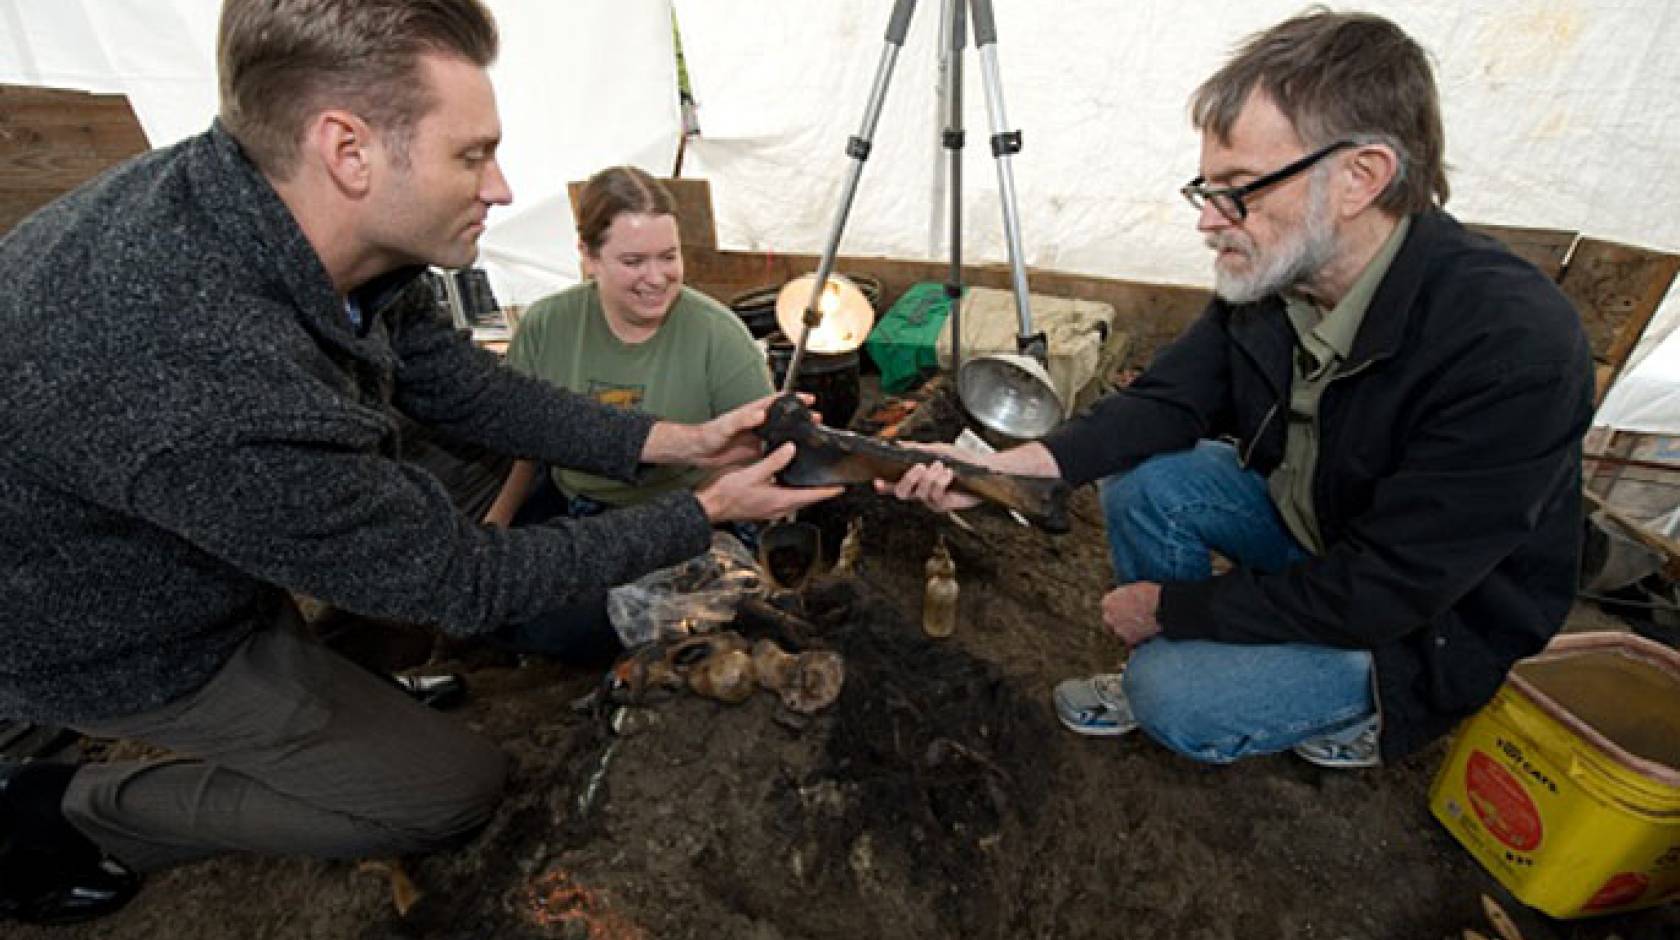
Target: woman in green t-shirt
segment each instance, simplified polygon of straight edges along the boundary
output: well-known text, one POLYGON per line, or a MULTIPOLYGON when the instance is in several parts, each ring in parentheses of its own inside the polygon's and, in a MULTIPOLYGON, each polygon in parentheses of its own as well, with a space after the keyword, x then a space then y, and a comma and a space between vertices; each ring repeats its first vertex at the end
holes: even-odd
MULTIPOLYGON (((739 318, 721 304, 683 285, 683 263, 674 199, 666 188, 643 170, 620 166, 600 171, 586 183, 578 201, 578 249, 587 281, 535 303, 521 319, 507 356, 511 368, 610 404, 641 409, 666 420, 697 424, 773 392, 765 356, 739 318)), ((560 516, 578 517, 637 503, 680 488, 695 488, 705 479, 702 469, 648 466, 630 483, 569 470, 542 472, 532 460, 516 461, 484 521, 497 526, 531 524, 560 516)), ((521 631, 516 645, 567 655, 570 650, 554 646, 561 635, 586 636, 606 625, 604 593, 600 603, 563 611, 521 631), (587 622, 599 617, 594 631, 587 622)))
MULTIPOLYGON (((588 281, 537 302, 523 317, 507 355, 514 369, 609 404, 637 408, 668 420, 699 423, 773 392, 764 355, 738 317, 722 305, 683 285, 683 264, 673 197, 656 179, 633 167, 615 167, 599 172, 585 184, 579 202, 579 253, 588 281)), ((631 505, 680 488, 693 488, 703 481, 703 472, 692 468, 651 467, 630 483, 567 470, 550 473, 548 482, 567 500, 581 498, 610 507, 631 505)), ((509 525, 530 497, 537 474, 532 461, 517 463, 484 521, 494 525, 509 525)))

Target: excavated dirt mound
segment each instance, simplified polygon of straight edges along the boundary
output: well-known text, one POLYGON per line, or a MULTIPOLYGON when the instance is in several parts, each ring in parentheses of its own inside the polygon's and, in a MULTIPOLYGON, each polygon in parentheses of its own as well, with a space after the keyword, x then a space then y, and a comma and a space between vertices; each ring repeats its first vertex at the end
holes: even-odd
POLYGON ((18 938, 738 938, 852 937, 1458 938, 1467 926, 1493 936, 1481 913, 1481 894, 1500 898, 1528 938, 1680 937, 1680 906, 1573 925, 1547 921, 1512 902, 1428 815, 1426 791, 1444 744, 1382 771, 1335 774, 1282 755, 1215 769, 1177 758, 1146 739, 1092 740, 1063 731, 1049 706, 1049 691, 1061 677, 1115 667, 1119 651, 1100 631, 1096 603, 1108 580, 1095 504, 1087 491, 1074 499, 1075 533, 1052 539, 989 512, 971 513, 972 532, 906 505, 857 495, 815 513, 833 550, 847 518, 863 520, 863 567, 856 577, 818 579, 803 596, 804 629, 766 617, 742 619, 741 632, 844 655, 847 681, 837 703, 815 716, 796 715, 765 691, 734 707, 683 694, 618 712, 572 706, 599 685, 597 674, 467 650, 450 654, 474 687, 460 718, 502 744, 518 763, 504 806, 469 848, 407 861, 422 899, 399 917, 386 876, 345 863, 231 857, 157 875, 123 913, 76 929, 9 931, 18 938), (940 534, 951 548, 962 588, 957 635, 930 641, 919 630, 923 562, 940 534))

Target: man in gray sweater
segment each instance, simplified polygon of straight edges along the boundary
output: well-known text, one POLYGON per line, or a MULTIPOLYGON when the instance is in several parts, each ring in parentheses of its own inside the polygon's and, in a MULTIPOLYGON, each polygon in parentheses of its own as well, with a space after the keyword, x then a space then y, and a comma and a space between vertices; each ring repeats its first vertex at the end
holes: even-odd
POLYGON ((495 158, 500 129, 486 68, 496 54, 496 28, 477 0, 226 0, 219 33, 221 117, 207 133, 133 160, 33 215, 1 241, 0 350, 0 715, 148 742, 176 755, 166 760, 0 769, 0 915, 44 922, 96 916, 126 901, 138 873, 234 850, 340 858, 422 851, 461 840, 486 822, 500 796, 506 760, 496 747, 306 638, 290 591, 366 615, 434 624, 455 636, 481 633, 702 552, 716 521, 778 517, 837 491, 781 489, 772 479, 793 448, 759 458, 763 401, 694 427, 596 405, 506 370, 438 317, 419 271, 471 263, 488 209, 512 198, 495 158), (641 464, 684 463, 728 469, 703 488, 602 517, 513 530, 485 529, 458 515, 437 480, 398 460, 397 411, 467 442, 628 480, 641 464))

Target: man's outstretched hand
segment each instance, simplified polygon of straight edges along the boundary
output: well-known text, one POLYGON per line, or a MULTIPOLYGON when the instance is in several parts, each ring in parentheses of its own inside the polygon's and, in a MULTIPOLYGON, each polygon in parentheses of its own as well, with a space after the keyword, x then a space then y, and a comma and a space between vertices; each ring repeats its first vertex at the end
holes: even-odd
POLYGON ((790 441, 755 463, 723 473, 698 489, 695 494, 710 521, 714 523, 734 521, 768 520, 783 517, 805 507, 839 495, 845 490, 842 486, 792 488, 777 484, 774 476, 794 458, 797 448, 790 441))
MULTIPOLYGON (((735 467, 763 457, 763 440, 755 431, 765 423, 770 405, 780 396, 773 394, 748 403, 701 424, 686 425, 663 421, 655 425, 643 448, 642 460, 656 464, 685 464, 707 468, 735 467)), ((800 393, 801 400, 808 406, 815 400, 809 394, 800 393)))
POLYGON ((894 496, 902 501, 919 502, 935 512, 945 512, 970 508, 981 503, 979 498, 950 487, 955 474, 940 458, 962 461, 990 468, 988 462, 989 455, 963 451, 950 444, 905 442, 906 447, 927 452, 929 462, 918 464, 910 468, 895 482, 876 480, 874 485, 877 493, 894 496))

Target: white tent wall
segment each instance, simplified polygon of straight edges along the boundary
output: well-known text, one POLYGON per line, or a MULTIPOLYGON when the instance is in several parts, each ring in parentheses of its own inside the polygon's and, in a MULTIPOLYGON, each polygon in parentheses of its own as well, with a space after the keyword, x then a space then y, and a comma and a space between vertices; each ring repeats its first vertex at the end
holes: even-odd
MULTIPOLYGON (((610 0, 491 0, 502 39, 502 52, 492 72, 505 134, 500 156, 516 199, 513 205, 493 210, 482 246, 482 263, 503 303, 526 303, 578 279, 576 237, 565 185, 610 164, 634 164, 658 175, 670 174, 680 129, 670 6, 666 0, 610 0)), ((215 29, 221 0, 0 0, 0 82, 127 94, 150 144, 163 147, 207 127, 216 110, 215 29)))
MULTIPOLYGON (((1517 0, 1471 5, 1441 0, 1376 0, 1360 5, 1398 21, 1435 56, 1446 117, 1454 212, 1466 220, 1563 229, 1666 250, 1680 249, 1680 96, 1680 21, 1680 9, 1664 0, 1517 0)), ((1242 37, 1301 10, 1298 0, 1134 0, 1120 5, 1102 0, 994 0, 1007 128, 1024 132, 1025 150, 1013 160, 1027 261, 1033 265, 1121 278, 1206 285, 1209 261, 1175 188, 1196 171, 1198 139, 1186 120, 1187 97, 1242 37)), ((720 245, 786 252, 820 252, 831 229, 848 163, 843 144, 859 127, 881 51, 891 0, 674 0, 703 133, 688 149, 684 174, 711 180, 720 245)), ((613 163, 632 163, 661 176, 671 171, 679 126, 670 26, 673 0, 490 0, 504 40, 494 77, 506 135, 501 154, 517 201, 492 213, 482 260, 502 301, 521 304, 576 279, 578 270, 566 183, 613 163)), ((218 0, 0 0, 0 81, 128 94, 150 142, 163 146, 206 126, 215 109, 214 36, 218 0)), ((854 254, 941 258, 946 225, 934 204, 939 123, 936 102, 938 1, 921 0, 893 80, 842 248, 854 254)), ((1006 255, 980 68, 971 46, 965 61, 964 255, 972 261, 1002 261, 1006 255)), ((1637 414, 1641 431, 1680 434, 1679 348, 1648 358, 1613 392, 1601 420, 1637 414)), ((1680 320, 1672 292, 1642 349, 1680 320)))
POLYGON ((0 82, 127 95, 148 141, 157 147, 204 129, 216 109, 214 39, 219 0, 0 0, 0 82))
MULTIPOLYGON (((1680 56, 1680 11, 1662 0, 1524 0, 1468 5, 1437 0, 1359 4, 1404 26, 1435 58, 1447 129, 1453 211, 1464 220, 1570 230, 1664 250, 1680 250, 1680 56)), ((1187 120, 1187 98, 1245 36, 1302 10, 1299 1, 1136 0, 1120 5, 1105 0, 995 0, 999 67, 1008 128, 1024 132, 1024 151, 1012 160, 1028 264, 1106 276, 1197 285, 1210 284, 1209 258, 1194 230, 1194 216, 1174 191, 1197 170, 1199 139, 1187 120)), ((690 146, 689 172, 711 181, 721 247, 820 253, 831 230, 848 166, 844 141, 860 129, 892 4, 675 0, 703 136, 690 146)), ((930 242, 939 121, 936 91, 940 4, 921 0, 899 57, 841 249, 851 254, 941 258, 943 241, 930 242)), ((971 43, 965 61, 964 258, 975 262, 1006 259, 981 72, 971 43)), ((1672 291, 1658 321, 1672 323, 1678 313, 1672 291)))
POLYGON ((493 212, 483 243, 481 261, 503 303, 527 303, 579 279, 575 226, 565 186, 609 165, 631 164, 660 177, 671 174, 681 127, 670 6, 665 0, 520 0, 491 2, 502 37, 502 50, 493 74, 504 130, 501 159, 515 194, 514 204, 493 212))

